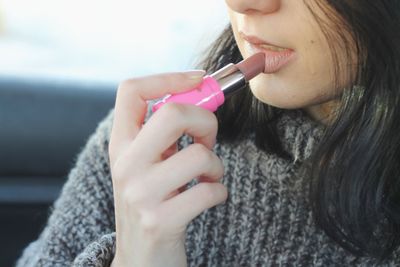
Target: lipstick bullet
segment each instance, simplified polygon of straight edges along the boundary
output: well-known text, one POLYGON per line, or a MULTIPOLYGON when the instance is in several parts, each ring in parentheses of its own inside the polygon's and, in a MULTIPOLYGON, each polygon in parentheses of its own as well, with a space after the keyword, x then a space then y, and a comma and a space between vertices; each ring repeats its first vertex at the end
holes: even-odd
POLYGON ((201 83, 191 90, 176 94, 170 94, 165 96, 159 101, 154 104, 152 108, 153 112, 157 111, 162 105, 169 102, 193 104, 211 111, 213 112, 224 103, 225 99, 244 87, 250 80, 265 70, 265 57, 264 53, 257 53, 242 61, 236 64, 231 63, 218 70, 210 75, 206 75, 201 83))

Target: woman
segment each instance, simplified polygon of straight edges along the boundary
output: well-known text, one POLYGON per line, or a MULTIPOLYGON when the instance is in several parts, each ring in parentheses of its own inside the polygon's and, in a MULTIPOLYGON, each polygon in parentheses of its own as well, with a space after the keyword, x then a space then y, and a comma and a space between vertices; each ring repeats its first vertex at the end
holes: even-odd
POLYGON ((249 87, 228 99, 215 114, 192 105, 168 104, 152 115, 147 102, 169 93, 181 92, 198 85, 205 72, 169 73, 131 79, 120 84, 114 110, 100 125, 79 157, 40 237, 24 251, 17 266, 188 266, 398 266, 400 262, 399 247, 400 205, 398 117, 399 111, 399 33, 400 5, 397 0, 312 1, 266 0, 262 1, 226 0, 231 23, 210 50, 202 66, 209 72, 252 55, 256 49, 289 51, 293 56, 288 63, 269 73, 262 73, 252 80, 249 87))

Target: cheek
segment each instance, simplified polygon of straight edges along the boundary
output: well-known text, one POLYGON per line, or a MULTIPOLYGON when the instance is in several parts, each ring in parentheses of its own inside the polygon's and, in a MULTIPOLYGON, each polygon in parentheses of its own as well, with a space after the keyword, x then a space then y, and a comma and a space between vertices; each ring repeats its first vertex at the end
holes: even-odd
POLYGON ((295 71, 298 72, 298 76, 302 75, 305 82, 315 82, 318 88, 319 84, 321 88, 325 86, 327 82, 330 83, 333 81, 334 72, 333 74, 333 61, 332 56, 330 52, 330 48, 327 42, 322 34, 314 29, 308 34, 309 38, 305 40, 302 46, 298 51, 299 53, 299 60, 295 71))
MULTIPOLYGON (((321 64, 321 62, 324 62, 323 55, 324 54, 323 49, 319 49, 319 46, 315 45, 315 41, 313 40, 308 41, 309 45, 310 46, 306 46, 301 53, 301 59, 303 63, 304 68, 304 72, 305 72, 312 77, 317 75, 317 73, 321 71, 321 67, 325 68, 327 64, 321 64)), ((327 63, 327 60, 325 60, 325 63, 327 63)))

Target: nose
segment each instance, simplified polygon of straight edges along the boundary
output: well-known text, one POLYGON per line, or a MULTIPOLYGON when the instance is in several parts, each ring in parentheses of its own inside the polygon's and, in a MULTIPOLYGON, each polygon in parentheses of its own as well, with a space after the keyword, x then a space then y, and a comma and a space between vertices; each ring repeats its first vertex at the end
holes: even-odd
POLYGON ((245 14, 254 13, 262 13, 264 14, 276 12, 280 8, 280 4, 281 0, 225 0, 228 6, 234 11, 245 14))

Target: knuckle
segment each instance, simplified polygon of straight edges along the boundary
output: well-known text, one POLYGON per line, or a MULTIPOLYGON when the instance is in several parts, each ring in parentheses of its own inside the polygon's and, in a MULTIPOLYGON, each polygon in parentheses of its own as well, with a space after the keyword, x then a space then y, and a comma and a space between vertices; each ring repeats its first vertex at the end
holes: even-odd
MULTIPOLYGON (((133 160, 137 162, 132 163, 132 157, 128 156, 126 150, 113 159, 110 155, 110 165, 112 177, 112 180, 117 183, 117 185, 121 183, 121 186, 125 186, 129 180, 131 184, 135 184, 132 188, 136 188, 136 183, 140 183, 140 180, 146 180, 144 179, 137 179, 140 178, 146 177, 149 170, 148 166, 144 164, 138 160, 133 160)), ((139 187, 142 185, 138 185, 139 187)))
POLYGON ((117 95, 117 98, 119 98, 118 96, 119 96, 130 93, 136 89, 136 85, 139 78, 129 78, 131 79, 122 80, 124 81, 120 82, 118 86, 116 95, 117 95))
POLYGON ((117 95, 118 95, 125 91, 129 88, 131 87, 131 82, 132 84, 131 80, 125 80, 121 82, 120 82, 117 89, 117 95))
POLYGON ((163 223, 166 220, 163 220, 161 215, 157 212, 158 208, 152 208, 150 209, 144 209, 139 212, 139 218, 138 220, 139 230, 146 239, 148 243, 154 245, 158 243, 162 238, 166 231, 165 231, 163 223))
POLYGON ((135 83, 136 78, 129 78, 131 79, 126 79, 120 82, 118 88, 118 90, 124 90, 133 86, 135 83))
POLYGON ((145 209, 147 210, 142 210, 140 213, 140 217, 139 221, 140 227, 144 233, 149 236, 157 236, 160 230, 160 219, 158 213, 151 209, 145 209))
POLYGON ((216 191, 214 187, 213 183, 200 183, 200 188, 202 192, 202 193, 206 199, 212 200, 216 198, 216 191))
POLYGON ((226 187, 223 184, 219 183, 200 183, 199 186, 200 186, 200 190, 203 196, 211 203, 213 203, 221 201, 226 199, 228 194, 226 187))
POLYGON ((143 182, 134 181, 129 184, 129 189, 125 189, 123 195, 123 202, 131 208, 134 207, 139 207, 145 202, 148 195, 146 188, 146 187, 143 182))
POLYGON ((166 116, 176 118, 182 117, 184 115, 185 111, 184 109, 185 109, 183 105, 176 103, 171 102, 164 104, 160 111, 163 110, 163 115, 166 116))
POLYGON ((211 151, 206 147, 203 144, 197 143, 191 145, 192 150, 191 148, 192 158, 198 159, 197 160, 198 162, 204 164, 209 164, 214 158, 211 151))

